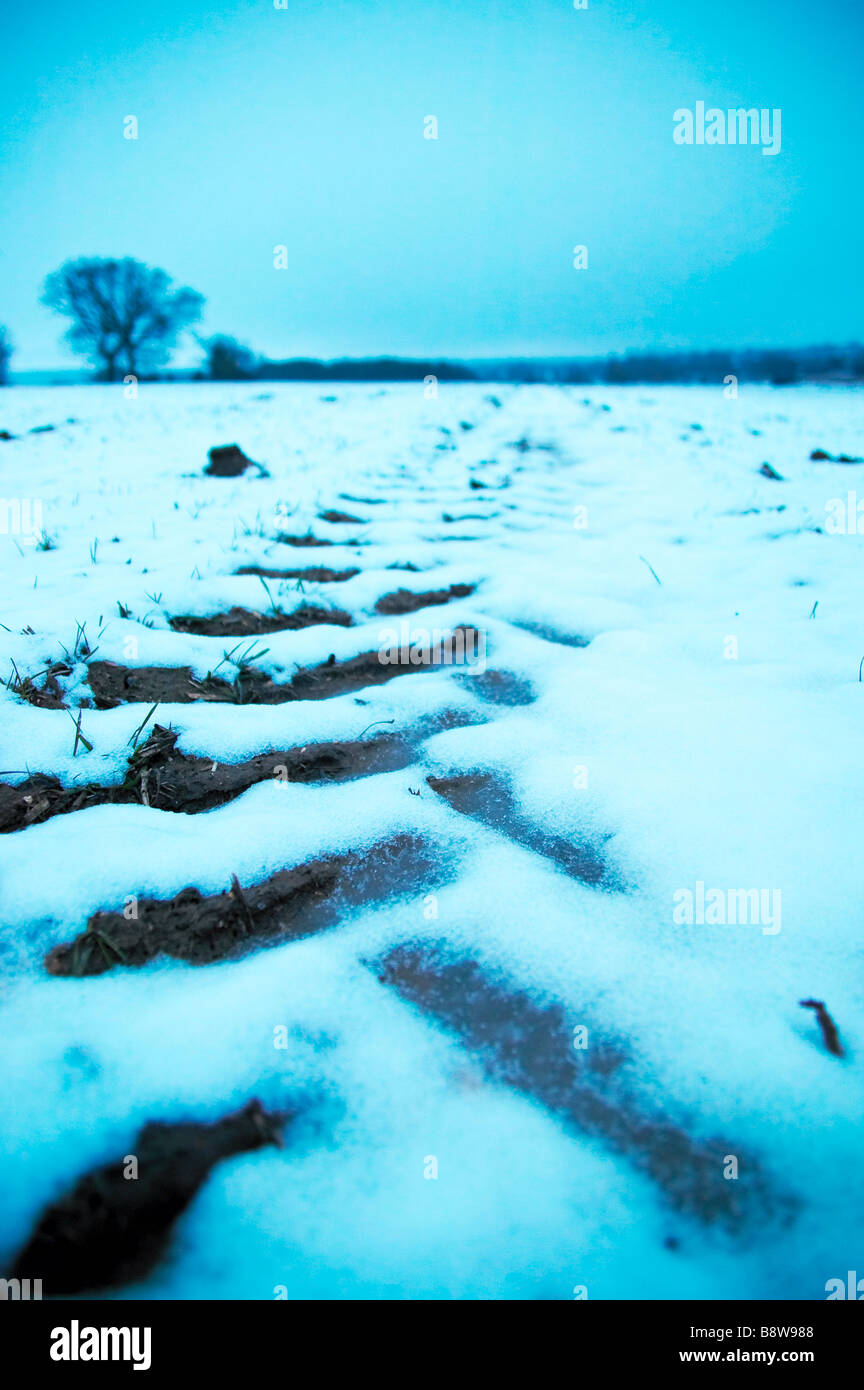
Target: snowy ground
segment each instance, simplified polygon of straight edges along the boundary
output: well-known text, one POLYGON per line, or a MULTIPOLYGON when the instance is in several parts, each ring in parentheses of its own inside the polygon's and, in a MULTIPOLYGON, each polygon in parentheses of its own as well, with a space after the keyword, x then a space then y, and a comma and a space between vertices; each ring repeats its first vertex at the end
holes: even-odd
POLYGON ((0 837, 0 1002, 3 1038, 1 1275, 45 1208, 89 1169, 134 1151, 135 1134, 148 1119, 216 1119, 256 1095, 269 1108, 298 1107, 284 1145, 222 1162, 177 1225, 168 1257, 122 1298, 328 1297, 597 1298, 824 1298, 826 1281, 862 1267, 862 888, 864 577, 861 534, 835 521, 864 468, 810 459, 811 450, 864 455, 860 398, 849 389, 629 389, 444 386, 433 400, 419 387, 200 386, 175 387, 7 389, 1 395, 0 494, 40 504, 52 549, 35 547, 12 511, 0 542, 0 675, 35 676, 66 655, 62 708, 36 708, 9 688, 0 692, 0 781, 51 772, 66 784, 121 783, 146 703, 94 709, 87 659, 233 675, 231 639, 172 631, 169 616, 316 604, 348 612, 352 626, 319 625, 259 637, 248 660, 281 683, 300 668, 379 649, 398 622, 374 610, 382 594, 473 585, 473 594, 408 615, 411 633, 470 625, 484 637, 486 672, 443 666, 329 698, 276 704, 161 703, 151 722, 179 731, 178 749, 225 764, 322 740, 356 740, 373 726, 413 739, 409 765, 338 783, 263 781, 216 810, 185 815, 141 805, 94 805, 0 837), (325 930, 203 967, 166 959, 89 978, 53 978, 43 967, 47 951, 84 931, 92 913, 195 886, 209 895, 342 850, 367 850, 402 831, 420 839, 432 860, 394 894, 382 883, 325 930), (728 895, 758 889, 761 917, 744 925, 676 920, 676 908, 699 883, 728 895), (271 476, 204 477, 207 449, 235 441, 271 476), (348 581, 297 584, 233 573, 240 567, 358 569, 348 581), (830 1055, 806 997, 825 1001, 846 1053, 830 1055), (337 544, 298 548, 272 538, 309 532, 337 544), (425 780, 472 775, 449 800, 425 780), (318 519, 329 508, 361 518, 356 524, 318 519))

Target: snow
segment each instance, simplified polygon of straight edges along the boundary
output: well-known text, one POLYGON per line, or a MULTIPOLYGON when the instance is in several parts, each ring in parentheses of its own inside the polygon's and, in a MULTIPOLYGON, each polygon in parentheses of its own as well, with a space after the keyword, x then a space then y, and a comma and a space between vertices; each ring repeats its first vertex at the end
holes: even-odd
MULTIPOLYGON (((155 1298, 570 1298, 579 1284, 594 1298, 817 1298, 861 1258, 862 1015, 860 830, 864 799, 862 537, 828 527, 829 502, 855 490, 864 468, 809 460, 812 448, 864 455, 864 418, 851 388, 674 388, 494 387, 465 386, 335 387, 331 403, 314 386, 143 386, 131 401, 121 387, 9 388, 1 394, 0 493, 40 501, 52 550, 0 533, 0 675, 36 673, 74 647, 79 622, 98 659, 213 670, 235 641, 171 631, 168 616, 271 606, 263 585, 239 566, 360 568, 345 583, 267 582, 276 602, 331 604, 352 613, 353 627, 319 626, 256 638, 257 667, 284 681, 300 666, 377 649, 398 620, 375 613, 383 593, 476 584, 474 595, 407 615, 413 632, 472 624, 486 635, 488 669, 516 677, 530 702, 493 700, 479 678, 444 668, 328 699, 275 705, 162 704, 154 719, 179 731, 179 749, 226 762, 319 740, 356 738, 377 721, 417 739, 413 766, 342 784, 260 784, 218 810, 187 816, 136 805, 91 807, 0 838, 0 1001, 4 1020, 3 1193, 0 1260, 10 1262, 42 1208, 92 1166, 129 1152, 147 1119, 216 1118, 256 1094, 267 1106, 296 1101, 302 1113, 281 1151, 267 1150, 219 1165, 179 1225, 168 1258, 124 1296, 155 1298), (627 1049, 627 1083, 643 1114, 672 1117, 694 1137, 729 1139, 731 1153, 755 1157, 796 1213, 741 1234, 709 1227, 670 1208, 660 1187, 623 1156, 484 1074, 458 1039, 377 979, 371 964, 400 942, 439 941, 627 1049), (352 910, 334 929, 232 962, 197 968, 166 960, 85 980, 48 977, 41 957, 129 895, 169 897, 191 882, 211 893, 332 852, 370 847, 401 831, 418 834, 433 848, 439 877, 398 898, 352 910), (480 771, 509 784, 522 822, 573 842, 600 843, 613 878, 591 887, 508 834, 452 809, 424 779, 480 771), (782 927, 676 924, 672 895, 702 882, 709 888, 781 890, 782 927), (236 440, 270 477, 204 478, 207 448, 236 440), (847 1056, 825 1051, 806 997, 825 1000, 847 1056), (271 538, 310 531, 337 544, 299 548, 271 538), (435 731, 443 710, 471 716, 471 726, 435 731), (362 517, 362 525, 321 522, 330 507, 362 517), (286 1025, 289 1048, 274 1048, 274 1028, 286 1025), (758 474, 768 460, 784 481, 758 474)), ((83 711, 84 752, 67 711, 36 708, 0 691, 0 764, 7 782, 39 770, 71 782, 120 782, 145 705, 83 711)), ((88 697, 84 660, 62 684, 73 708, 88 697)))

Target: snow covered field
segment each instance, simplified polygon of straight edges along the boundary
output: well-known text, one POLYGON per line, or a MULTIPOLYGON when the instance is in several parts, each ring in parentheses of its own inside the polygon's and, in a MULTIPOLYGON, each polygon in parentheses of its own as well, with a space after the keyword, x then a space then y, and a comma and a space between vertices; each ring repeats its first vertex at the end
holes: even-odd
POLYGON ((147 1298, 643 1298, 824 1298, 826 1281, 864 1267, 862 889, 864 540, 852 523, 864 467, 809 458, 812 451, 864 456, 861 400, 848 388, 632 388, 424 387, 257 385, 144 386, 133 400, 119 386, 3 390, 0 453, 0 534, 0 781, 8 788, 38 776, 88 790, 78 810, 35 797, 0 841, 0 1015, 3 1037, 1 1276, 10 1270, 44 1211, 90 1170, 134 1154, 146 1122, 216 1121, 256 1097, 268 1112, 293 1111, 283 1142, 215 1164, 152 1271, 113 1292, 147 1298), (176 732, 177 765, 221 786, 226 767, 324 742, 339 745, 340 772, 291 776, 266 757, 220 804, 163 810, 158 770, 111 802, 155 727, 176 732), (252 941, 165 952, 128 964, 153 906, 191 886, 243 908, 252 941), (402 622, 419 645, 464 628, 476 641, 463 662, 398 665, 366 684, 350 661, 391 646, 402 622), (306 864, 335 866, 336 886, 289 898, 278 931, 261 932, 256 884, 306 864), (235 441, 269 476, 206 477, 207 449, 235 441), (239 636, 173 629, 235 608, 263 615, 239 636), (807 999, 825 1002, 844 1054, 833 1055, 807 999), (72 948, 97 912, 114 916, 72 948))

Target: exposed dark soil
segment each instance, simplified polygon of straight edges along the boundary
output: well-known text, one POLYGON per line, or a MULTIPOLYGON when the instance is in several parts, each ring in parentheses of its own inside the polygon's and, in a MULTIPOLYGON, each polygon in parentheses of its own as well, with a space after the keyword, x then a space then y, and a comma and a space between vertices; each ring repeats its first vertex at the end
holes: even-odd
POLYGON ((203 471, 206 475, 218 477, 236 477, 242 475, 249 467, 258 470, 259 476, 269 476, 267 470, 260 464, 248 458, 236 443, 223 446, 215 446, 208 451, 208 462, 203 471))
POLYGON ((352 626, 351 615, 341 610, 308 604, 303 604, 289 613, 280 611, 263 613, 236 606, 224 613, 205 617, 191 615, 174 617, 169 620, 173 630, 191 634, 227 637, 237 637, 261 635, 286 630, 297 630, 311 626, 324 624, 352 626))
POLYGON ((590 1028, 586 1050, 574 1048, 573 1020, 558 1003, 540 1003, 490 976, 472 959, 453 959, 443 943, 432 946, 399 945, 374 967, 379 979, 454 1033, 478 1058, 488 1078, 530 1096, 566 1122, 598 1138, 647 1174, 676 1208, 706 1223, 738 1228, 750 1219, 790 1213, 791 1204, 775 1197, 766 1178, 752 1157, 745 1161, 740 1144, 729 1139, 712 1141, 693 1138, 675 1121, 647 1111, 626 1080, 626 1055, 618 1044, 597 1043, 590 1028), (724 1179, 724 1158, 731 1153, 738 1155, 742 1176, 737 1182, 724 1179))
POLYGON ((405 589, 401 589, 380 597, 375 606, 377 612, 386 615, 400 615, 419 610, 427 606, 442 605, 454 599, 467 597, 474 593, 476 586, 467 584, 452 584, 449 588, 418 593, 405 589))
POLYGON ((845 1055, 844 1049, 840 1041, 839 1034, 833 1019, 827 1010, 823 1002, 813 999, 799 1000, 801 1006, 812 1009, 815 1013, 822 1034, 822 1038, 827 1051, 836 1056, 841 1057, 845 1055))
POLYGON ((214 1166, 222 1160, 270 1145, 282 1146, 281 1130, 292 1116, 265 1112, 258 1100, 251 1100, 244 1108, 213 1123, 147 1123, 132 1143, 133 1153, 83 1176, 71 1191, 47 1208, 14 1265, 13 1278, 41 1278, 45 1297, 66 1296, 118 1286, 147 1275, 164 1255, 176 1221, 201 1188, 214 1166), (137 1160, 137 1177, 126 1176, 132 1156, 137 1160))
POLYGON ((520 676, 508 671, 494 669, 464 677, 465 681, 470 681, 470 690, 484 700, 491 704, 509 707, 519 707, 533 703, 537 698, 536 693, 530 682, 520 676))
POLYGON ((422 840, 402 833, 363 852, 348 852, 280 871, 261 883, 242 888, 234 876, 230 891, 208 896, 189 886, 170 900, 142 899, 137 903, 137 917, 128 918, 121 912, 97 912, 79 938, 51 949, 44 962, 48 973, 59 976, 85 976, 102 974, 118 965, 137 967, 163 955, 201 966, 241 955, 253 949, 310 935, 336 924, 347 909, 410 890, 414 891, 435 865, 422 840))
POLYGON ((12 687, 14 693, 35 707, 50 709, 66 709, 65 699, 59 685, 58 677, 70 675, 72 667, 62 662, 58 662, 49 667, 45 673, 40 686, 37 682, 42 676, 24 678, 13 682, 12 687))
POLYGON ((213 759, 188 756, 176 750, 177 733, 156 725, 147 742, 132 755, 124 782, 114 786, 92 784, 65 789, 57 778, 38 774, 14 787, 0 782, 0 833, 10 833, 51 818, 99 804, 143 804, 171 812, 198 813, 226 804, 257 783, 273 779, 283 782, 345 781, 407 766, 412 757, 410 742, 393 735, 381 734, 351 742, 323 742, 261 754, 240 763, 214 763, 213 759))
POLYGON ((234 685, 213 676, 202 682, 197 680, 189 667, 160 667, 156 666, 129 668, 107 661, 91 661, 88 665, 88 682, 93 693, 96 709, 107 709, 131 702, 162 703, 189 703, 200 700, 241 703, 240 684, 234 685))
POLYGON ((304 569, 282 569, 253 566, 244 566, 235 571, 235 575, 246 575, 283 580, 299 580, 309 582, 344 582, 361 572, 356 568, 350 568, 339 571, 324 567, 308 567, 304 569))
MULTIPOLYGON (((330 661, 319 666, 298 671, 292 680, 292 686, 297 692, 295 698, 317 699, 361 689, 365 686, 383 683, 399 675, 415 672, 440 669, 438 665, 409 665, 397 663, 382 663, 376 650, 341 662, 330 661)), ((440 645, 445 660, 458 649, 452 638, 448 638, 440 645)), ((454 629, 454 634, 464 632, 466 636, 463 648, 471 648, 469 639, 472 628, 454 629)), ((453 670, 460 669, 454 662, 453 670)))
POLYGON ((332 524, 364 524, 364 519, 351 514, 333 509, 318 513, 319 520, 332 524))
POLYGON ((500 833, 551 860, 571 876, 585 883, 608 888, 616 887, 604 861, 601 847, 587 840, 577 844, 561 836, 551 834, 532 824, 521 813, 509 788, 490 773, 476 773, 443 778, 431 776, 426 779, 429 786, 455 810, 478 820, 500 833))
MULTIPOLYGON (((88 678, 97 708, 105 709, 131 702, 162 703, 188 703, 199 700, 218 702, 275 704, 301 699, 324 699, 386 682, 401 675, 439 669, 435 663, 414 665, 380 661, 378 651, 371 651, 338 662, 334 655, 318 666, 299 669, 287 683, 276 684, 265 673, 246 667, 233 684, 212 675, 203 681, 196 680, 189 667, 149 667, 127 668, 107 661, 90 661, 88 668, 88 678)), ((469 648, 473 629, 454 629, 454 634, 441 644, 443 664, 460 653, 455 634, 467 633, 462 650, 469 648)), ((454 658, 450 663, 454 671, 460 670, 454 658)))
POLYGON ((278 543, 290 545, 296 547, 312 547, 329 546, 335 543, 331 540, 317 537, 310 533, 299 535, 292 535, 280 532, 275 538, 278 543))
POLYGON ((548 625, 529 621, 522 621, 514 625, 548 642, 575 648, 583 648, 590 645, 590 639, 580 635, 564 633, 548 625))
POLYGON ((833 463, 850 464, 857 464, 864 463, 864 458, 844 454, 833 455, 820 448, 812 450, 809 458, 814 461, 828 461, 833 463))

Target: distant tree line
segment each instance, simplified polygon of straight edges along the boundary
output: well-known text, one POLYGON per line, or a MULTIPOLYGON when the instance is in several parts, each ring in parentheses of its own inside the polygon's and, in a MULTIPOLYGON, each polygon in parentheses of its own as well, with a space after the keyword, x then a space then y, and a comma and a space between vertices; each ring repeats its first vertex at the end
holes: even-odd
POLYGON ((340 359, 328 362, 315 359, 295 359, 276 361, 258 358, 244 345, 232 338, 221 335, 206 341, 207 357, 205 368, 198 375, 199 379, 223 380, 372 381, 415 382, 431 376, 438 381, 469 381, 478 379, 476 373, 466 365, 455 362, 393 358, 340 359))
MULTIPOLYGON (((864 381, 864 348, 859 344, 782 349, 645 352, 597 357, 504 359, 480 361, 424 360, 387 357, 325 361, 301 358, 275 362, 261 357, 229 334, 197 339, 206 356, 204 368, 188 375, 212 381, 349 381, 415 382, 434 377, 436 381, 472 381, 585 385, 612 384, 717 383, 732 375, 738 380, 783 385, 816 380, 864 381)), ((70 321, 64 338, 94 368, 97 380, 112 382, 128 378, 157 377, 183 333, 200 319, 205 299, 193 289, 176 286, 165 271, 128 258, 80 258, 68 261, 46 278, 41 301, 70 321)), ((13 344, 8 331, 0 324, 0 386, 8 380, 13 344)))
POLYGON ((823 379, 864 380, 864 347, 858 343, 841 346, 830 345, 788 349, 758 349, 632 353, 595 358, 512 360, 487 365, 480 373, 488 379, 569 384, 713 384, 732 374, 740 381, 763 382, 779 385, 823 379), (485 376, 491 366, 500 376, 485 376))
POLYGON ((864 347, 855 344, 843 347, 833 346, 791 349, 650 353, 632 353, 621 356, 562 359, 529 358, 462 362, 390 358, 343 359, 327 362, 311 359, 292 359, 284 361, 255 360, 251 354, 231 365, 231 354, 221 350, 217 361, 211 356, 200 378, 311 381, 421 381, 431 375, 439 381, 461 381, 564 384, 568 385, 629 384, 716 384, 733 374, 737 380, 782 385, 815 380, 864 380, 864 347))

